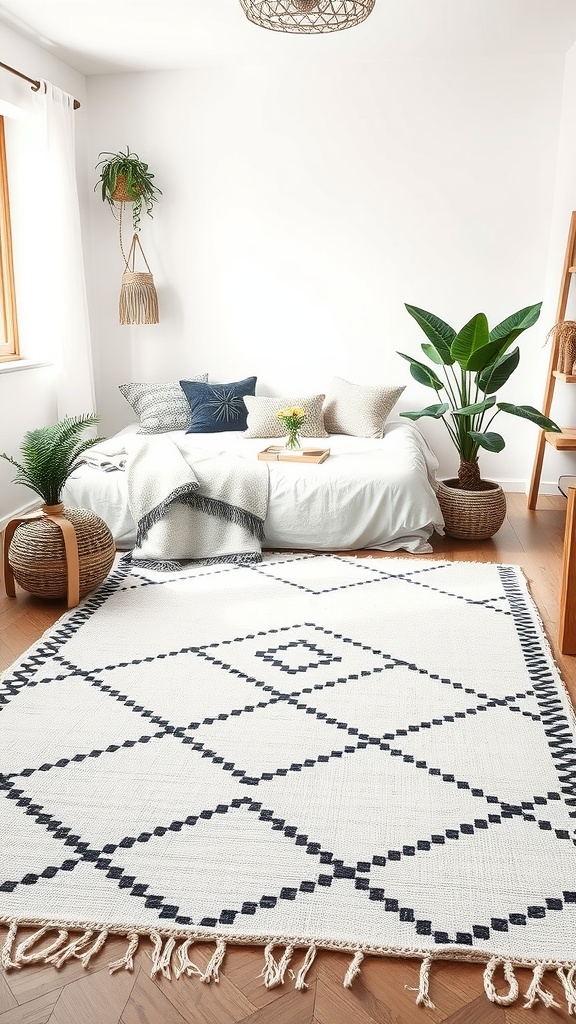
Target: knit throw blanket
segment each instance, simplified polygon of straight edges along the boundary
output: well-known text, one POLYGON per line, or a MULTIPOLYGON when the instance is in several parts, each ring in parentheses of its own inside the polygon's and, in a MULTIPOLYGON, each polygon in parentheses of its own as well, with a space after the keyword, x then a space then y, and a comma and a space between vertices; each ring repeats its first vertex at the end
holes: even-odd
POLYGON ((150 567, 172 569, 188 561, 209 564, 219 562, 261 562, 261 542, 264 537, 263 526, 268 504, 268 467, 263 463, 238 456, 198 449, 185 451, 170 439, 154 437, 143 441, 130 457, 126 466, 129 508, 137 527, 137 542, 129 558, 150 567))

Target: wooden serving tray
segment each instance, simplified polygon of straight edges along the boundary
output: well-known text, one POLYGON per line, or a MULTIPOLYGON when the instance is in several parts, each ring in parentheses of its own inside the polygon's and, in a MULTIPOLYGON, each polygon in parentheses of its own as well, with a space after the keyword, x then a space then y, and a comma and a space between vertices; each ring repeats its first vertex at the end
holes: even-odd
POLYGON ((296 453, 288 450, 281 446, 270 446, 258 453, 258 459, 265 461, 282 461, 312 463, 318 464, 324 462, 330 454, 330 449, 311 448, 302 450, 296 453))

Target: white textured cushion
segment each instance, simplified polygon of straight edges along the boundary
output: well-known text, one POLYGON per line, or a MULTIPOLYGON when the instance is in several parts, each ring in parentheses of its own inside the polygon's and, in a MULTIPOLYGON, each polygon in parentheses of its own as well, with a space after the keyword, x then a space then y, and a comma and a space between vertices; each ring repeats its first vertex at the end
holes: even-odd
MULTIPOLYGON (((140 419, 138 434, 153 434, 177 430, 187 430, 190 422, 190 407, 178 380, 164 383, 132 383, 120 385, 119 389, 140 419)), ((208 374, 188 378, 193 381, 207 382, 208 374)))
POLYGON ((344 434, 362 437, 382 438, 386 420, 406 386, 367 386, 355 384, 338 377, 334 377, 324 405, 324 420, 327 430, 332 434, 344 434))
POLYGON ((312 437, 316 438, 328 436, 324 423, 322 407, 325 397, 324 393, 305 397, 293 397, 281 398, 261 396, 245 396, 244 401, 248 410, 247 429, 244 433, 243 437, 278 437, 285 436, 287 432, 285 425, 277 418, 277 413, 287 407, 293 406, 302 408, 307 416, 299 433, 303 437, 312 437))

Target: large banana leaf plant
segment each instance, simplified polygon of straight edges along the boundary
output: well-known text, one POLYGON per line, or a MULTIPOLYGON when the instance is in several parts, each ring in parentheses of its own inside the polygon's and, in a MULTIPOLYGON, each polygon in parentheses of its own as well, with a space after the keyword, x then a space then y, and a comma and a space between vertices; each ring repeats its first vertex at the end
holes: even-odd
POLYGON ((458 479, 460 488, 468 490, 484 490, 478 463, 479 449, 499 453, 505 446, 505 439, 491 428, 494 419, 502 412, 531 421, 543 429, 559 433, 562 429, 531 405, 517 405, 496 400, 496 394, 506 383, 519 364, 520 352, 518 346, 510 348, 521 333, 535 324, 539 317, 542 303, 519 310, 490 330, 485 313, 478 313, 458 332, 434 314, 406 303, 406 309, 423 330, 428 340, 421 347, 433 368, 403 352, 397 353, 409 362, 411 374, 415 380, 435 391, 438 397, 444 391, 443 400, 418 411, 400 413, 413 421, 428 417, 443 421, 460 457, 458 479), (439 377, 434 367, 440 367, 444 380, 439 377))

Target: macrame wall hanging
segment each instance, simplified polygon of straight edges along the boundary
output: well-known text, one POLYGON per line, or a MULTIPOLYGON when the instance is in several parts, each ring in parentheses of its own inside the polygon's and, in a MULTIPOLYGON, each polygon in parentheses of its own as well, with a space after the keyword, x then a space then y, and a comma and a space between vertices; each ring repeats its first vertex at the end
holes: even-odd
POLYGON ((127 258, 122 250, 125 261, 125 269, 122 276, 122 282, 119 303, 119 316, 120 324, 126 325, 135 324, 155 324, 159 322, 159 311, 157 294, 152 275, 138 235, 134 233, 127 258), (137 247, 141 255, 148 271, 136 271, 135 267, 137 247))

